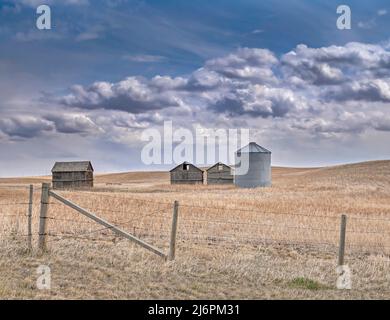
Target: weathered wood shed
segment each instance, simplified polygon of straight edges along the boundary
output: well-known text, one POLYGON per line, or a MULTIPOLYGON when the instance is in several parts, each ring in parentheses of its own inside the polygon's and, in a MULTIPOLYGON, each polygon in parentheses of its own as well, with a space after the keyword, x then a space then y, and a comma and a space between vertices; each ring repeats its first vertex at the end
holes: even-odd
POLYGON ((80 161, 78 162, 56 162, 52 170, 52 183, 54 189, 66 189, 89 188, 93 187, 94 178, 93 174, 94 170, 90 161, 80 161))
POLYGON ((224 163, 218 162, 207 170, 207 183, 208 185, 217 184, 233 184, 234 179, 233 176, 232 172, 232 168, 224 163))
POLYGON ((190 163, 186 162, 183 163, 177 166, 170 171, 171 184, 203 184, 204 179, 203 178, 203 170, 197 167, 190 163))

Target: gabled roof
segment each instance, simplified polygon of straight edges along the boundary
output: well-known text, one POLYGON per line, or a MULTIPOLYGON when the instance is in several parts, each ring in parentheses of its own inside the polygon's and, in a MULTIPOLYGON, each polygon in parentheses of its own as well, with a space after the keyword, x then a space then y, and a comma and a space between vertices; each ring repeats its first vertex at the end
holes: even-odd
POLYGON ((218 165, 223 165, 229 168, 231 168, 231 167, 221 162, 219 162, 215 164, 207 169, 206 171, 208 171, 217 166, 218 165))
POLYGON ((272 152, 262 147, 256 143, 255 142, 251 142, 246 146, 236 151, 238 152, 235 153, 270 153, 272 152))
POLYGON ((202 172, 203 172, 203 170, 190 163, 185 161, 185 162, 182 163, 178 165, 169 171, 171 172, 178 168, 179 167, 185 164, 187 164, 197 169, 202 172))
POLYGON ((78 161, 74 162, 56 162, 52 170, 53 174, 55 172, 76 172, 94 170, 90 161, 78 161))

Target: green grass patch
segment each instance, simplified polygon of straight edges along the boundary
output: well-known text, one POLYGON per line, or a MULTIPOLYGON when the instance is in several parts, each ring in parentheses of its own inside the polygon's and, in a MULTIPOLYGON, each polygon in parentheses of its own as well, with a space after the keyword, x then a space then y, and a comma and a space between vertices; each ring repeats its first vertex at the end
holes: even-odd
POLYGON ((310 290, 320 290, 329 289, 329 287, 321 283, 314 280, 302 277, 297 277, 287 283, 289 284, 287 284, 289 288, 296 288, 310 290))

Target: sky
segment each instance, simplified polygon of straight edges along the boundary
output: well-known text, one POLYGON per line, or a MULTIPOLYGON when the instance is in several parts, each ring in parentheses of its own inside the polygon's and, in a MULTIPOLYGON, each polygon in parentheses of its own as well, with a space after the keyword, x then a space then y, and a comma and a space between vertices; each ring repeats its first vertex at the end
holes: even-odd
POLYGON ((51 7, 52 30, 37 30, 37 9, 42 0, 9 0, 0 2, 0 177, 50 174, 54 161, 91 160, 97 172, 112 172, 169 168, 175 165, 146 165, 140 157, 146 143, 141 136, 148 129, 162 130, 164 121, 172 121, 174 129, 188 128, 227 129, 249 129, 251 139, 273 152, 273 165, 290 166, 320 166, 390 158, 390 6, 388 1, 279 0, 147 1, 119 0, 47 0, 43 2, 51 7), (350 30, 339 30, 336 25, 338 17, 336 10, 343 3, 351 8, 352 25, 350 30))

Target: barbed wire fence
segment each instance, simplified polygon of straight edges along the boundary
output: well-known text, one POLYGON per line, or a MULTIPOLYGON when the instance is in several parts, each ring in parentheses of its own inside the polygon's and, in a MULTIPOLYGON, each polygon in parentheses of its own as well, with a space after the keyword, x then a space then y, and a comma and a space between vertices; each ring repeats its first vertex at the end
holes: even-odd
POLYGON ((32 185, 28 186, 12 185, 1 185, 0 188, 1 193, 0 198, 0 237, 4 240, 4 237, 26 241, 27 247, 32 250, 33 233, 32 232, 33 227, 32 223, 34 196, 34 189, 32 185))
MULTIPOLYGON (((327 252, 339 257, 339 264, 344 262, 344 249, 347 254, 359 253, 364 254, 379 254, 390 257, 390 217, 384 212, 375 215, 347 213, 346 232, 342 234, 342 214, 336 215, 331 212, 324 214, 310 214, 303 212, 283 212, 241 207, 234 207, 230 204, 223 206, 180 202, 177 207, 177 243, 179 252, 181 246, 191 247, 226 248, 255 248, 259 246, 289 246, 327 252), (343 236, 345 243, 341 247, 343 236)), ((155 248, 159 248, 169 256, 172 238, 172 225, 174 209, 174 201, 161 201, 152 198, 142 199, 126 195, 108 195, 77 192, 63 192, 73 203, 77 203, 84 209, 109 222, 109 226, 100 225, 50 196, 46 217, 40 217, 42 202, 41 192, 35 192, 32 186, 25 187, 15 186, 1 186, 3 191, 0 198, 0 236, 22 241, 31 249, 40 236, 44 236, 49 247, 66 240, 101 242, 115 245, 124 238, 114 230, 118 228, 155 248), (46 230, 44 234, 39 233, 39 223, 45 219, 46 230)))

